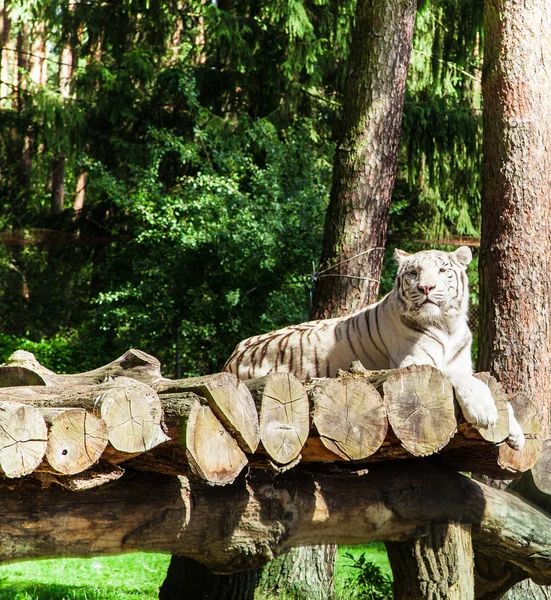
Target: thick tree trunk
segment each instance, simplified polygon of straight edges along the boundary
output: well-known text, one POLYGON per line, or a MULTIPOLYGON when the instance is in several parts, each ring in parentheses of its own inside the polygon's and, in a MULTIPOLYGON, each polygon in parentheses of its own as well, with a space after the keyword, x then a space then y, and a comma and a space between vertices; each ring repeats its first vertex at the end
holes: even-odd
POLYGON ((376 300, 382 264, 382 254, 386 242, 388 214, 395 177, 407 73, 411 52, 417 0, 359 0, 356 12, 356 26, 349 62, 349 75, 343 101, 342 133, 336 151, 330 204, 326 216, 323 251, 313 299, 313 311, 317 318, 332 317, 356 311, 376 300))
POLYGON ((206 567, 200 563, 191 559, 173 555, 169 567, 166 578, 159 591, 159 600, 210 600, 215 598, 219 600, 253 600, 257 582, 258 570, 251 570, 239 572, 229 575, 222 575, 214 574, 206 567))
POLYGON ((431 525, 428 536, 423 538, 413 538, 405 542, 391 542, 386 545, 395 580, 393 600, 474 600, 473 550, 470 526, 451 523, 446 525, 431 525))
POLYGON ((481 369, 491 371, 511 394, 522 390, 547 415, 551 404, 551 340, 549 336, 551 305, 551 205, 551 115, 547 90, 551 90, 551 6, 547 0, 487 0, 485 12, 485 75, 483 79, 484 109, 484 194, 480 265, 481 287, 481 327, 479 343, 481 369))
MULTIPOLYGON (((484 196, 480 267, 481 289, 481 327, 479 342, 481 368, 495 374, 508 392, 525 391, 545 417, 545 428, 548 433, 548 417, 551 404, 551 341, 549 335, 551 304, 551 282, 548 275, 551 270, 551 120, 547 90, 551 89, 551 7, 547 0, 485 0, 485 65, 483 83, 484 113, 484 196)), ((500 598, 510 585, 526 576, 510 564, 499 564, 490 554, 485 564, 485 572, 494 571, 488 579, 506 582, 484 597, 500 598)), ((503 596, 509 599, 543 599, 551 597, 549 591, 527 580, 503 596)))
MULTIPOLYGON (((406 80, 411 51, 417 0, 359 0, 356 11, 356 24, 349 65, 349 73, 343 104, 342 131, 335 157, 331 198, 326 216, 323 248, 310 317, 318 319, 339 316, 355 311, 375 301, 377 296, 387 229, 388 213, 395 177, 406 80)), ((305 554, 293 550, 282 561, 281 572, 292 573, 297 561, 302 561, 303 570, 325 573, 331 568, 325 557, 336 558, 336 549, 319 548, 317 561, 314 553, 309 552, 310 567, 304 561, 305 554), (291 570, 285 563, 294 565, 291 570)), ((332 578, 317 582, 322 595, 329 596, 333 593, 332 578)))

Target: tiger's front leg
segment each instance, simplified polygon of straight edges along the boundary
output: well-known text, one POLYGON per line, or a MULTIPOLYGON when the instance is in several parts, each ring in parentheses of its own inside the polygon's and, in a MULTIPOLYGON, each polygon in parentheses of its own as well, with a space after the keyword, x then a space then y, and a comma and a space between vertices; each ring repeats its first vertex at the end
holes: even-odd
POLYGON ((470 355, 460 356, 453 368, 443 366, 444 358, 436 353, 437 348, 431 348, 432 361, 423 354, 423 348, 416 347, 410 354, 399 358, 398 367, 406 367, 412 365, 432 365, 440 369, 450 380, 455 390, 457 399, 466 420, 474 425, 485 428, 496 424, 498 417, 496 405, 489 389, 484 383, 473 377, 470 362, 470 355))
POLYGON ((490 390, 487 385, 474 377, 471 373, 452 370, 443 370, 444 374, 449 378, 452 384, 455 389, 456 397, 466 420, 470 423, 479 427, 485 428, 496 425, 498 418, 498 411, 490 390))

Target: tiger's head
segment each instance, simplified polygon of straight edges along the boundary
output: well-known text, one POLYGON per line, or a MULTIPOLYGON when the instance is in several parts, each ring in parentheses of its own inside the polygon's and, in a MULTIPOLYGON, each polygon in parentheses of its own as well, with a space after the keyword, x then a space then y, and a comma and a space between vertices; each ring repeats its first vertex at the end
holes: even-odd
POLYGON ((468 306, 468 281, 465 269, 472 259, 471 250, 464 245, 453 252, 434 250, 422 251, 412 254, 396 249, 395 256, 398 262, 398 270, 394 290, 401 308, 406 316, 418 322, 429 324, 450 320, 467 314, 468 306))

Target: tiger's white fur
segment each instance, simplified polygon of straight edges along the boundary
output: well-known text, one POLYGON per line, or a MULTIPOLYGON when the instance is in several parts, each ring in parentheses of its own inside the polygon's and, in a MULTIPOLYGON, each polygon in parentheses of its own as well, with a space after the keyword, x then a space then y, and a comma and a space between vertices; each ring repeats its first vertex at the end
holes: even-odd
MULTIPOLYGON (((471 357, 471 333, 467 325, 468 303, 468 285, 466 266, 473 260, 469 247, 462 247, 451 253, 435 250, 422 251, 411 255, 397 249, 395 253, 398 263, 398 271, 393 290, 380 301, 354 314, 342 317, 304 323, 246 339, 238 345, 224 367, 244 380, 278 371, 292 372, 300 379, 335 376, 338 369, 348 369, 354 360, 360 360, 367 369, 386 369, 422 364, 429 364, 441 370, 450 380, 456 391, 456 396, 467 421, 482 427, 494 425, 497 420, 497 410, 489 388, 473 376, 471 357)), ((514 447, 521 448, 524 444, 524 437, 511 408, 508 404, 510 427, 509 443, 514 447)))

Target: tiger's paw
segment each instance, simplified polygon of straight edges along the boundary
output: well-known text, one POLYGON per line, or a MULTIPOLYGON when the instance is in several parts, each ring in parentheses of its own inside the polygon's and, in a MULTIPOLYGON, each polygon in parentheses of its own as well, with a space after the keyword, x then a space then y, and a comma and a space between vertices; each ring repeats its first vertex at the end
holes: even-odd
POLYGON ((509 419, 509 435, 506 441, 509 446, 516 450, 521 450, 525 445, 525 437, 523 432, 514 414, 513 406, 508 402, 507 407, 509 419))
POLYGON ((469 377, 464 380, 455 383, 456 394, 464 416, 468 422, 478 427, 485 428, 495 426, 498 420, 498 412, 489 388, 482 382, 473 377, 469 377))

